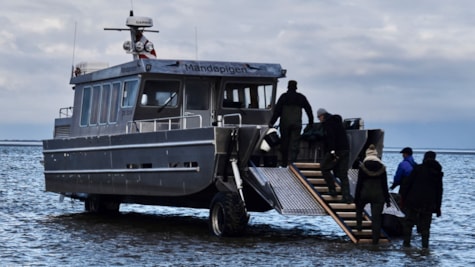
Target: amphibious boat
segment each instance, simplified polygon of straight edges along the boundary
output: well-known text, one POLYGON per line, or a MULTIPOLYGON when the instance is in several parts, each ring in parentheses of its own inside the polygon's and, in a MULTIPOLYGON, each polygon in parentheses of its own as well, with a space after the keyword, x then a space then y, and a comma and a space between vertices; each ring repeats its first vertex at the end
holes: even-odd
MULTIPOLYGON (((318 138, 302 139, 299 160, 285 168, 279 167, 280 157, 274 129, 267 127, 275 105, 278 80, 287 74, 280 64, 270 63, 156 59, 154 46, 144 35, 154 25, 151 18, 134 16, 132 10, 126 21, 127 28, 106 28, 105 30, 129 31, 131 39, 123 44, 124 49, 134 57, 132 61, 115 66, 87 62, 76 65, 70 80, 74 93, 74 107, 61 108, 54 125, 54 137, 43 141, 45 190, 83 201, 87 211, 101 213, 118 212, 121 203, 129 203, 210 209, 209 222, 211 233, 218 236, 235 236, 244 233, 251 211, 260 212, 274 209, 283 214, 308 215, 332 215, 345 232, 356 242, 363 239, 353 234, 352 221, 345 221, 345 214, 351 206, 329 196, 321 182, 318 162, 321 157, 321 145, 318 138)), ((374 143, 382 153, 384 131, 379 129, 365 130, 360 119, 346 119, 345 123, 351 146, 350 173, 361 159, 367 146, 374 143)))

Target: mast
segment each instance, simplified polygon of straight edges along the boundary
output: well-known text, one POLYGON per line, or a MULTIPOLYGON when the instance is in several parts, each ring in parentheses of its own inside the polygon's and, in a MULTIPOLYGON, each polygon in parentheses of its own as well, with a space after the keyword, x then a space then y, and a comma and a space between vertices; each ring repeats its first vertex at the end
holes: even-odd
POLYGON ((126 25, 129 28, 104 28, 104 30, 130 31, 130 40, 123 43, 123 48, 127 53, 132 54, 134 60, 144 59, 149 58, 156 58, 156 54, 155 49, 153 43, 149 41, 143 34, 143 32, 160 32, 157 30, 147 30, 144 28, 149 28, 153 26, 153 22, 151 18, 147 17, 135 17, 132 9, 129 16, 126 20, 126 25))

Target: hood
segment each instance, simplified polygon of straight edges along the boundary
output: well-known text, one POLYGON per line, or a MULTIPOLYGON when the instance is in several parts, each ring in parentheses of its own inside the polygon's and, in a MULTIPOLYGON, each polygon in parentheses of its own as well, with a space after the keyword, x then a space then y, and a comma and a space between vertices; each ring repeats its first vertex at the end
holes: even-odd
POLYGON ((362 171, 364 171, 367 175, 372 176, 378 176, 384 173, 386 170, 385 166, 379 161, 375 160, 366 160, 360 167, 362 171))

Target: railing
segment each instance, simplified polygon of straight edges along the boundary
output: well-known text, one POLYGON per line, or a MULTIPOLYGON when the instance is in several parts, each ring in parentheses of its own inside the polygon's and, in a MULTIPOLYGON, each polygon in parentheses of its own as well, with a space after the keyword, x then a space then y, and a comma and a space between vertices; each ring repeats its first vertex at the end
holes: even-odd
POLYGON ((198 126, 189 128, 202 128, 202 116, 198 114, 196 115, 191 115, 172 117, 161 118, 150 120, 141 120, 131 121, 127 123, 126 128, 126 133, 149 132, 154 132, 163 130, 182 129, 188 129, 187 123, 189 119, 195 119, 199 122, 198 126), (183 121, 183 127, 180 126, 183 121))
POLYGON ((73 108, 71 105, 70 107, 66 107, 60 108, 59 113, 59 118, 68 118, 72 116, 73 112, 73 108))

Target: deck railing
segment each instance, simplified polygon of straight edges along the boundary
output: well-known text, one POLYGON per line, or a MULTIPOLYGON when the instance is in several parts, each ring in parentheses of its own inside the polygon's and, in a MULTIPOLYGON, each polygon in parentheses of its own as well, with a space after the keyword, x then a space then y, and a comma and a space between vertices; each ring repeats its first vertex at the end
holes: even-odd
POLYGON ((60 108, 59 113, 59 118, 67 118, 72 117, 73 112, 73 108, 71 105, 70 107, 66 107, 60 108))
POLYGON ((191 115, 151 119, 153 120, 137 120, 128 122, 126 126, 126 133, 151 132, 166 130, 178 129, 201 128, 203 127, 202 120, 202 116, 198 114, 194 115, 191 115), (189 120, 198 120, 198 125, 188 126, 189 120))

